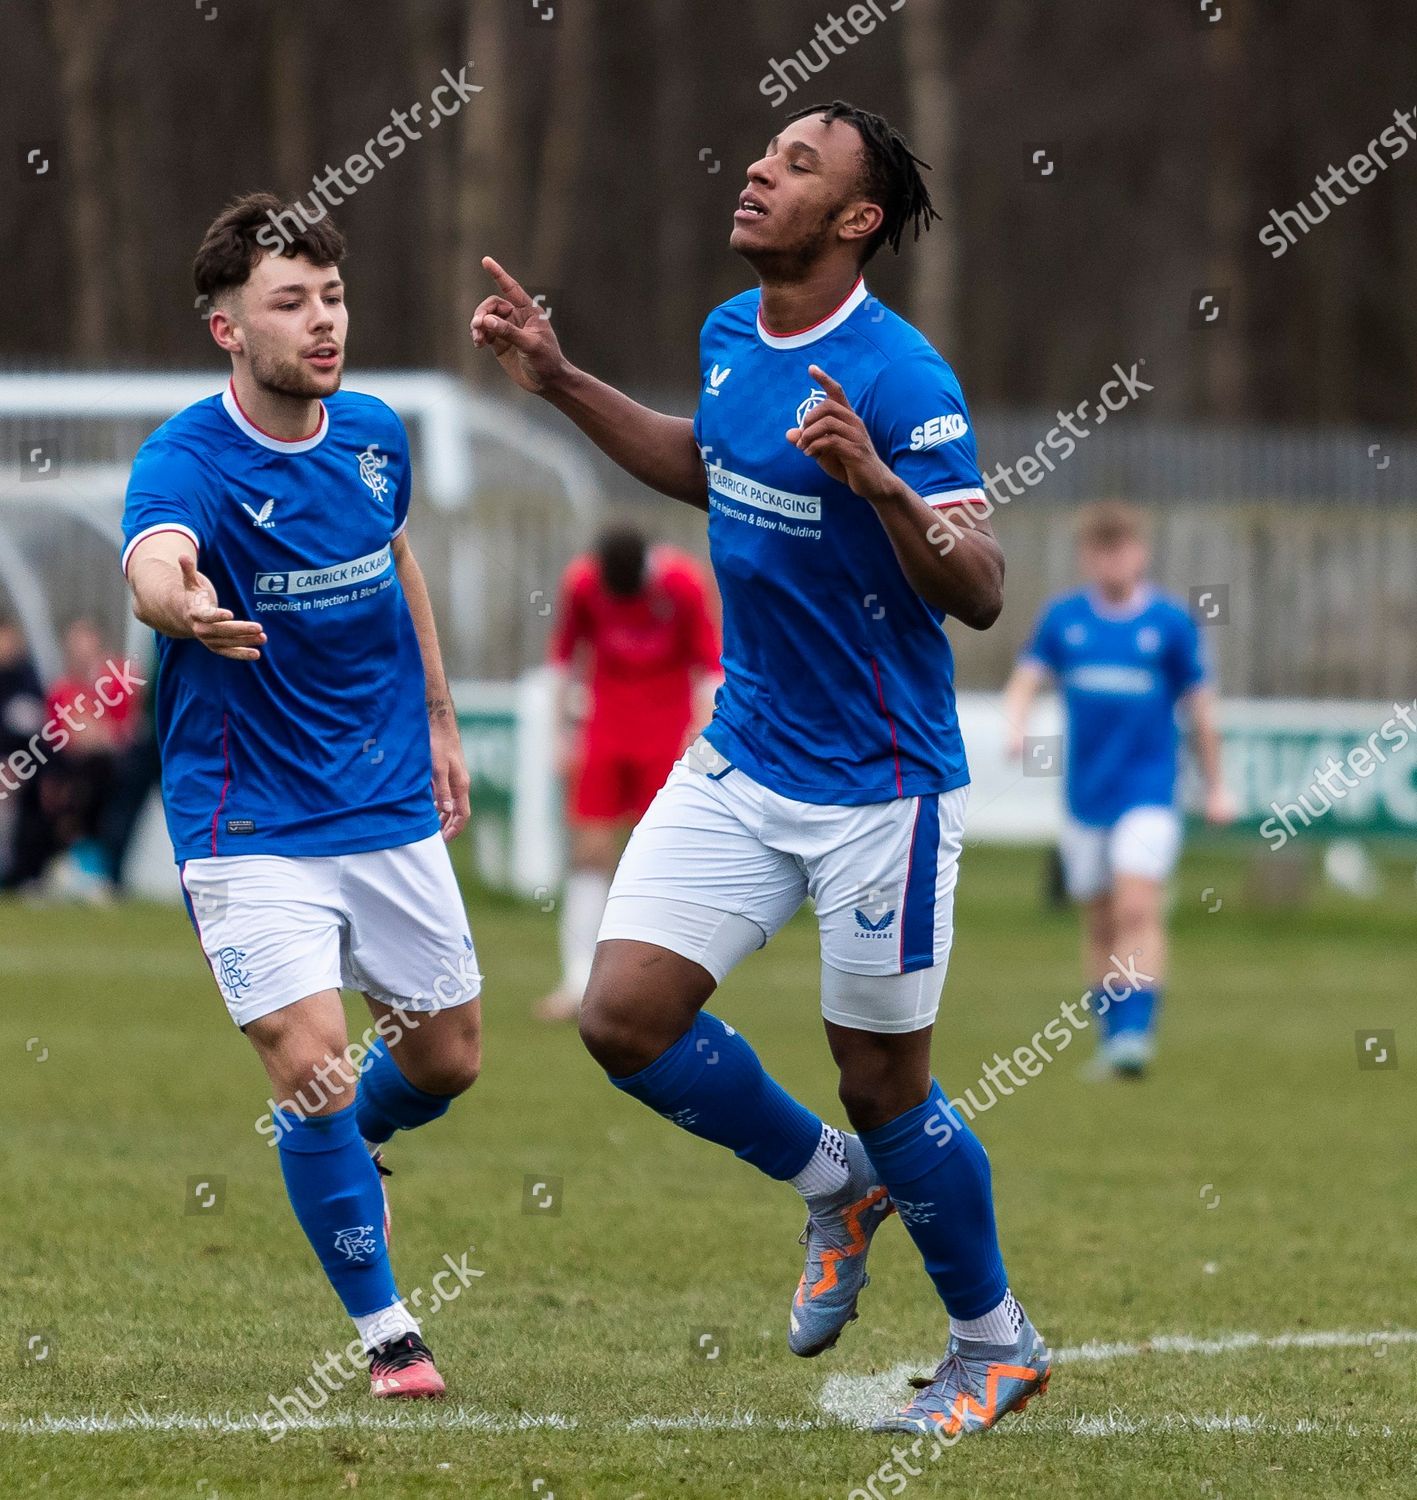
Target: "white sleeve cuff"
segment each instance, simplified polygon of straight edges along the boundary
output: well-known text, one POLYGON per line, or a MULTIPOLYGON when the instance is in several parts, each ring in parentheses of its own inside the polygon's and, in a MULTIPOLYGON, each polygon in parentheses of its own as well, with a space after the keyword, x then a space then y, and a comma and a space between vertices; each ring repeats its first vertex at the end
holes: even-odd
POLYGON ((123 549, 120 560, 123 573, 126 576, 132 553, 139 544, 150 537, 163 532, 174 532, 185 536, 191 540, 194 546, 200 551, 200 542, 195 532, 189 527, 181 523, 168 521, 157 523, 142 530, 129 541, 123 549))
POLYGON ((972 503, 990 504, 984 489, 977 486, 971 486, 922 496, 926 503, 934 508, 942 508, 953 505, 972 503))

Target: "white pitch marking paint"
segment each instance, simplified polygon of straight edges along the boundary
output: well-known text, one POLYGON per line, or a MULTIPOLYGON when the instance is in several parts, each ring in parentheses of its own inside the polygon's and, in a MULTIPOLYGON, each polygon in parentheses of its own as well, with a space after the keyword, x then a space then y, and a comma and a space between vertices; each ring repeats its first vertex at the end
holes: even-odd
MULTIPOLYGON (((720 1415, 696 1412, 677 1416, 643 1415, 619 1423, 594 1424, 584 1429, 628 1432, 726 1431, 753 1430, 802 1432, 847 1426, 864 1427, 899 1400, 909 1377, 921 1372, 916 1364, 901 1363, 879 1374, 829 1376, 818 1399, 824 1416, 811 1419, 773 1418, 749 1410, 720 1415)), ((1104 1438, 1145 1433, 1220 1432, 1390 1437, 1392 1428, 1315 1419, 1278 1421, 1263 1414, 1174 1412, 1134 1417, 1115 1407, 1102 1414, 1062 1415, 1025 1413, 999 1429, 999 1434, 1062 1434, 1082 1438, 1104 1438)), ((1140 1343, 1092 1343, 1059 1349, 1053 1357, 1058 1364, 1100 1362, 1157 1355, 1211 1356, 1254 1349, 1289 1350, 1370 1347, 1385 1354, 1387 1346, 1417 1344, 1417 1330, 1301 1331, 1270 1336, 1238 1332, 1206 1338, 1164 1334, 1140 1343)), ((505 1418, 459 1405, 416 1410, 340 1411, 313 1414, 286 1424, 290 1431, 474 1431, 493 1435, 536 1430, 581 1430, 578 1419, 555 1413, 505 1418)), ((140 1431, 228 1434, 265 1431, 260 1414, 153 1412, 133 1408, 120 1414, 53 1415, 0 1421, 0 1432, 19 1436, 90 1435, 140 1431)))
MULTIPOLYGON (((1388 1346, 1417 1344, 1417 1330, 1397 1329, 1364 1333, 1344 1330, 1288 1332, 1271 1336, 1248 1332, 1235 1332, 1204 1338, 1187 1335, 1159 1335, 1139 1343, 1092 1343, 1060 1348, 1054 1352, 1054 1365, 1103 1362, 1152 1356, 1212 1356, 1255 1349, 1274 1351, 1366 1347, 1385 1353, 1388 1346)), ((833 1375, 825 1382, 819 1400, 823 1410, 846 1425, 868 1426, 875 1417, 900 1405, 911 1377, 929 1373, 929 1369, 903 1362, 884 1372, 868 1375, 833 1375)), ((1111 1435, 1120 1428, 1094 1432, 1088 1424, 1110 1422, 1110 1416, 1077 1418, 1076 1436, 1111 1435)), ((1186 1414, 1173 1414, 1163 1419, 1124 1419, 1142 1422, 1137 1431, 1154 1430, 1145 1425, 1148 1421, 1190 1421, 1186 1414)), ((1047 1430, 1046 1424, 1057 1422, 1057 1418, 1040 1418, 1029 1430, 1047 1430)), ((1221 1419, 1209 1417, 1195 1420, 1216 1421, 1221 1419)), ((1018 1421, 1028 1425, 1027 1414, 1018 1421)), ((1017 1421, 1009 1426, 1021 1431, 1017 1421)))
MULTIPOLYGON (((783 1419, 762 1417, 750 1411, 723 1416, 704 1414, 677 1417, 641 1416, 628 1421, 583 1429, 575 1419, 553 1414, 504 1419, 480 1411, 454 1408, 420 1413, 334 1413, 304 1418, 290 1424, 291 1432, 360 1431, 443 1432, 470 1431, 494 1436, 526 1431, 707 1432, 758 1430, 788 1433, 838 1429, 845 1424, 841 1418, 783 1419)), ((1278 1421, 1263 1414, 1170 1412, 1154 1416, 1131 1416, 1116 1407, 1103 1414, 1039 1417, 1025 1414, 1000 1427, 997 1435, 1062 1434, 1079 1438, 1104 1438, 1152 1433, 1219 1432, 1368 1437, 1391 1437, 1391 1427, 1306 1419, 1278 1421)), ((260 1431, 259 1415, 152 1413, 133 1411, 121 1415, 47 1416, 0 1423, 0 1432, 18 1436, 93 1435, 138 1432, 194 1432, 218 1435, 260 1431)))
POLYGON ((1054 1356, 1058 1363, 1110 1360, 1156 1354, 1172 1354, 1211 1356, 1236 1351, 1260 1348, 1271 1350, 1343 1348, 1417 1343, 1417 1330, 1397 1329, 1363 1333, 1348 1331, 1304 1331, 1265 1336, 1257 1333, 1239 1332, 1203 1338, 1186 1335, 1159 1335, 1140 1343, 1091 1343, 1059 1349, 1054 1356))

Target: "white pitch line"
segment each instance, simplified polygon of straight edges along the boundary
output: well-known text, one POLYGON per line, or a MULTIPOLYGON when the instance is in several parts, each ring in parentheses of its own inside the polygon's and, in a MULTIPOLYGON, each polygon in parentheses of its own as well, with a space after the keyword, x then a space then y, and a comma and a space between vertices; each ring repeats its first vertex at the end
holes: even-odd
MULTIPOLYGON (((502 1417, 462 1406, 422 1406, 418 1409, 315 1412, 283 1423, 290 1431, 471 1431, 497 1435, 539 1430, 636 1432, 723 1431, 757 1430, 791 1432, 868 1426, 875 1417, 898 1402, 909 1377, 920 1372, 918 1364, 901 1363, 886 1371, 865 1375, 832 1374, 819 1395, 821 1418, 775 1418, 744 1409, 725 1414, 642 1415, 624 1421, 584 1426, 577 1418, 553 1413, 502 1417)), ((1174 1412, 1136 1417, 1116 1408, 1100 1414, 1025 1414, 998 1430, 1003 1433, 1065 1434, 1084 1439, 1157 1432, 1267 1432, 1280 1434, 1391 1435, 1391 1428, 1313 1419, 1279 1421, 1263 1414, 1174 1412)), ((1301 1331, 1268 1336, 1243 1331, 1204 1338, 1185 1335, 1159 1335, 1139 1343, 1091 1343, 1058 1349, 1056 1363, 1092 1363, 1149 1356, 1213 1355, 1253 1349, 1290 1350, 1368 1347, 1385 1354, 1387 1345, 1417 1345, 1417 1330, 1301 1331)), ((120 1414, 43 1415, 0 1422, 0 1433, 19 1436, 90 1435, 129 1432, 265 1433, 264 1414, 157 1412, 133 1408, 120 1414)))
POLYGON ((1060 1363, 1110 1360, 1156 1354, 1174 1354, 1212 1356, 1230 1352, 1259 1348, 1271 1350, 1343 1348, 1417 1343, 1417 1330, 1397 1329, 1362 1333, 1350 1331, 1301 1331, 1269 1336, 1248 1332, 1238 1332, 1203 1338, 1186 1335, 1158 1335, 1139 1343, 1112 1343, 1092 1342, 1057 1350, 1053 1358, 1060 1363))
MULTIPOLYGON (((657 1432, 766 1430, 777 1431, 811 1431, 840 1425, 828 1419, 771 1418, 749 1411, 720 1415, 702 1413, 674 1416, 643 1415, 624 1421, 592 1425, 586 1430, 576 1418, 555 1414, 525 1414, 518 1418, 502 1418, 474 1409, 425 1405, 416 1410, 365 1412, 342 1410, 293 1418, 283 1424, 292 1432, 319 1432, 335 1430, 382 1431, 470 1431, 498 1435, 540 1430, 565 1431, 657 1432)), ((119 1415, 42 1416, 0 1423, 0 1433, 23 1436, 103 1434, 133 1432, 265 1433, 261 1413, 237 1414, 151 1413, 138 1409, 119 1415)))
MULTIPOLYGON (((755 1430, 789 1434, 869 1425, 832 1416, 814 1419, 778 1419, 747 1412, 718 1416, 707 1414, 673 1417, 646 1415, 623 1422, 584 1427, 575 1419, 553 1414, 504 1419, 476 1410, 455 1408, 403 1413, 339 1412, 302 1418, 289 1423, 291 1432, 378 1431, 443 1433, 466 1431, 495 1436, 531 1431, 601 1432, 730 1432, 755 1430)), ((1392 1437, 1392 1427, 1312 1419, 1278 1420, 1264 1414, 1175 1412, 1133 1416, 1116 1407, 1104 1413, 1051 1416, 1024 1415, 999 1428, 994 1436, 1065 1435, 1076 1438, 1106 1438, 1154 1433, 1217 1432, 1368 1437, 1392 1437)), ((16 1436, 93 1435, 138 1432, 191 1432, 219 1435, 260 1432, 259 1415, 128 1412, 122 1416, 47 1416, 0 1423, 0 1432, 16 1436)))
MULTIPOLYGON (((1139 1343, 1089 1343, 1055 1350, 1054 1364, 1093 1363, 1158 1355, 1212 1356, 1251 1349, 1288 1350, 1369 1347, 1385 1355, 1387 1346, 1417 1344, 1417 1330, 1397 1329, 1364 1333, 1346 1330, 1289 1332, 1268 1336, 1250 1332, 1235 1332, 1204 1338, 1187 1335, 1158 1335, 1139 1343)), ((836 1374, 826 1380, 819 1399, 823 1410, 845 1425, 867 1427, 875 1417, 899 1404, 909 1378, 930 1371, 916 1364, 900 1363, 888 1370, 866 1375, 836 1374)), ((1069 1426, 1079 1436, 1112 1435, 1113 1429, 1093 1431, 1094 1424, 1110 1422, 1109 1418, 1085 1417, 1070 1419, 1069 1426)), ((1186 1414, 1173 1414, 1163 1419, 1126 1419, 1140 1421, 1190 1421, 1186 1414)), ((1058 1422, 1058 1418, 1041 1418, 1033 1430, 1049 1430, 1044 1424, 1058 1422)), ((1142 1424, 1136 1431, 1153 1430, 1142 1424)))

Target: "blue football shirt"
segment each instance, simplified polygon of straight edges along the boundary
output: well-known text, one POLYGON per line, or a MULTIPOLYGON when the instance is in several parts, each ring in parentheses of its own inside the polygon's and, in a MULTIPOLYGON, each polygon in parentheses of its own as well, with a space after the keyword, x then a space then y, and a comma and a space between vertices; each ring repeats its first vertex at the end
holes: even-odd
POLYGON ((1135 806, 1172 806, 1176 788, 1179 734, 1176 719, 1177 702, 1206 678, 1198 628, 1181 602, 1148 590, 1131 610, 1114 611, 1086 590, 1057 599, 1046 607, 1022 656, 1049 670, 1059 683, 1065 706, 1067 729, 1066 803, 1074 819, 1091 826, 1109 826, 1135 806))
POLYGON ((839 309, 811 329, 778 337, 762 327, 757 290, 740 294, 711 313, 701 332, 702 393, 693 428, 708 467, 710 557, 723 599, 725 677, 706 736, 722 754, 772 791, 814 804, 858 805, 948 791, 970 780, 955 710, 952 655, 940 615, 913 590, 872 507, 787 441, 785 433, 826 397, 807 372, 815 363, 842 385, 884 462, 922 497, 938 508, 984 498, 972 427, 956 376, 921 333, 868 295, 861 281, 839 309))
POLYGON ((346 391, 324 401, 320 425, 310 437, 290 443, 271 437, 248 421, 229 388, 178 413, 149 437, 134 460, 124 513, 124 567, 140 539, 166 529, 185 533, 198 546, 198 568, 211 580, 222 607, 263 626, 268 638, 258 662, 227 661, 193 640, 160 637, 156 713, 167 824, 178 860, 211 855, 267 854, 317 856, 397 847, 437 832, 421 653, 390 550, 406 523, 412 484, 408 442, 401 421, 382 401, 346 391))

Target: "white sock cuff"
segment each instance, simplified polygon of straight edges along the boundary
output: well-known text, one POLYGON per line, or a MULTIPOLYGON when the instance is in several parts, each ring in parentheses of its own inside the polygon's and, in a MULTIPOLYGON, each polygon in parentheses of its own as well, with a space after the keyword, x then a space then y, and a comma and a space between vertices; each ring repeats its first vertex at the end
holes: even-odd
POLYGON ((1023 1311, 1010 1290, 1006 1290, 1004 1297, 996 1307, 981 1317, 973 1319, 957 1319, 951 1315, 950 1324, 952 1334, 961 1339, 998 1345, 1010 1345, 1017 1341, 1024 1319, 1023 1311))
POLYGON ((372 1352, 376 1347, 410 1334, 420 1334, 420 1325, 400 1300, 375 1313, 352 1317, 366 1352, 372 1352))
POLYGON ((833 1195, 844 1187, 849 1177, 849 1167, 845 1152, 845 1137, 841 1131, 824 1124, 816 1149, 806 1165, 790 1182, 807 1201, 833 1195))

